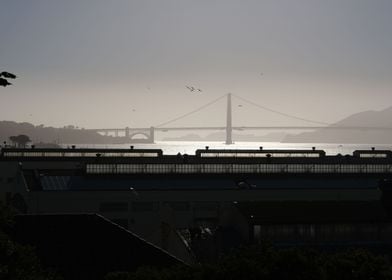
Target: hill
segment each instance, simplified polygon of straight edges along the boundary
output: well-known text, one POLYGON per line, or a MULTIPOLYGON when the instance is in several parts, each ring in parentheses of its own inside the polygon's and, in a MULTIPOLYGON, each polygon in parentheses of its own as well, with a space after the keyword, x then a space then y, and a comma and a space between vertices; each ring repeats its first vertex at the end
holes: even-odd
POLYGON ((63 128, 46 127, 43 125, 34 126, 33 124, 25 122, 21 123, 10 121, 0 121, 0 143, 9 142, 9 137, 22 134, 28 135, 33 142, 34 143, 38 143, 42 142, 46 143, 67 144, 121 144, 128 143, 129 139, 122 137, 104 136, 92 131, 89 131, 84 129, 76 128, 73 126, 67 126, 63 128))
MULTIPOLYGON (((289 135, 283 139, 283 142, 297 142, 326 143, 353 143, 376 144, 388 144, 392 143, 392 130, 335 130, 319 129, 312 132, 306 132, 295 135, 289 135)), ((392 107, 387 108, 387 109, 379 111, 367 111, 356 113, 330 126, 331 127, 353 126, 372 127, 392 127, 392 107)))

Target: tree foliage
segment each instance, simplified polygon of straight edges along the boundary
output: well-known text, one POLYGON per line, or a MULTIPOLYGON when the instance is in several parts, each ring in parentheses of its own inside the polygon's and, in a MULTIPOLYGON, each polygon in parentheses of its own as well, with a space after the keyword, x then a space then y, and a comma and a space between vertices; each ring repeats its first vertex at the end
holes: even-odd
POLYGON ((135 272, 114 272, 107 275, 105 280, 137 280, 141 279, 156 280, 182 279, 189 280, 199 280, 203 279, 210 280, 243 280, 251 279, 270 280, 274 279, 323 280, 339 280, 392 279, 392 267, 388 258, 384 256, 379 256, 363 249, 354 249, 341 252, 324 252, 306 249, 290 248, 292 249, 277 249, 270 246, 244 248, 234 251, 221 259, 216 264, 207 264, 169 268, 161 270, 152 268, 144 267, 139 269, 135 272))
POLYGON ((0 279, 9 280, 17 279, 30 280, 50 280, 59 279, 57 276, 45 270, 41 265, 39 260, 32 247, 19 244, 12 239, 8 233, 12 231, 13 223, 13 218, 14 211, 0 202, 0 279))
POLYGON ((26 144, 32 141, 31 140, 27 135, 22 134, 20 135, 14 136, 10 136, 9 139, 12 143, 18 147, 22 147, 22 148, 26 147, 26 144))
POLYGON ((6 87, 7 86, 11 85, 13 84, 9 82, 9 79, 16 79, 17 77, 16 75, 8 72, 2 71, 4 72, 0 72, 0 86, 6 87))

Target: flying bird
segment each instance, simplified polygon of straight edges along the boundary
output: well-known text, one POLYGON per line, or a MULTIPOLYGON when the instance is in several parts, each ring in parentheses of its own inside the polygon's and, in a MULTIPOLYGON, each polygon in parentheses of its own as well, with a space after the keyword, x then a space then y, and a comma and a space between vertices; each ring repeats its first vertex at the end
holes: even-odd
POLYGON ((4 71, 0 73, 0 77, 2 76, 6 78, 15 79, 18 77, 14 74, 7 72, 4 71))
POLYGON ((5 79, 0 77, 0 86, 6 87, 7 86, 12 85, 12 83, 10 83, 5 79))
POLYGON ((186 86, 187 89, 191 91, 190 92, 196 91, 194 90, 196 89, 192 86, 186 86))
POLYGON ((187 89, 191 92, 195 92, 202 93, 203 92, 202 89, 193 87, 194 86, 186 86, 187 89))

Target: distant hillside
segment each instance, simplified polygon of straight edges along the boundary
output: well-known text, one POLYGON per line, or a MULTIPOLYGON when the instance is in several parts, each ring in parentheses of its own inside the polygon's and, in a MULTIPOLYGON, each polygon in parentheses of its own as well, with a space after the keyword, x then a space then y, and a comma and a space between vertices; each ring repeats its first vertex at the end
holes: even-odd
MULTIPOLYGON (((283 139, 283 142, 299 142, 332 143, 353 143, 376 144, 388 144, 392 143, 392 131, 381 131, 341 130, 332 130, 320 129, 313 132, 307 132, 295 135, 289 135, 283 139)), ((337 127, 342 126, 353 126, 376 127, 392 127, 392 106, 382 111, 367 111, 354 114, 332 125, 337 127)))
POLYGON ((0 144, 5 141, 9 142, 9 137, 21 134, 28 135, 33 142, 34 143, 44 142, 45 143, 68 144, 119 144, 128 143, 129 139, 122 137, 104 136, 97 133, 77 128, 70 126, 62 128, 46 127, 42 125, 36 126, 26 122, 20 123, 9 121, 0 121, 0 144))

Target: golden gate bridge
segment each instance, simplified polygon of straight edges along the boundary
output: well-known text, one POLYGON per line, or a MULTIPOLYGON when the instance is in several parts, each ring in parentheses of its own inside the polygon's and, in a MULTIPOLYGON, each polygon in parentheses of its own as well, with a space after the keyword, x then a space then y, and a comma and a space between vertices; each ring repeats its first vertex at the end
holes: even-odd
POLYGON ((231 93, 228 93, 192 111, 151 127, 136 127, 114 128, 105 128, 85 129, 87 130, 96 132, 105 135, 123 136, 130 139, 130 141, 135 140, 135 136, 141 135, 145 136, 144 143, 154 143, 155 139, 155 132, 180 131, 206 131, 210 130, 219 131, 225 130, 226 134, 226 144, 233 144, 233 131, 256 130, 262 130, 266 131, 271 130, 314 130, 318 129, 333 130, 355 130, 370 131, 368 130, 379 131, 392 130, 392 127, 380 127, 358 126, 338 126, 289 114, 263 106, 231 93), (312 124, 313 125, 301 126, 232 126, 232 98, 233 96, 241 101, 256 107, 260 109, 292 119, 298 120, 312 124), (224 98, 227 100, 226 119, 226 126, 193 126, 171 127, 167 125, 173 124, 172 123, 196 113, 216 103, 224 98))

